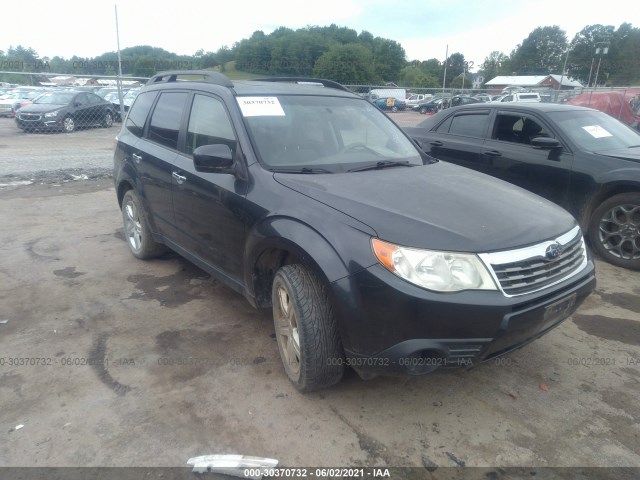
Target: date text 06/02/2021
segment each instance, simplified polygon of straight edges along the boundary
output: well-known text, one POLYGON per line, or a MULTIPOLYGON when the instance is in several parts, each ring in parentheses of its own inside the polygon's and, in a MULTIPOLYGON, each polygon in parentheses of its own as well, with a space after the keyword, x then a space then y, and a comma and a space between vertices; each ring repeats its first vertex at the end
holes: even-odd
POLYGON ((391 474, 389 468, 350 468, 346 467, 326 468, 275 468, 250 468, 244 469, 244 476, 248 478, 258 478, 262 476, 269 478, 307 478, 311 477, 326 478, 390 478, 391 474))

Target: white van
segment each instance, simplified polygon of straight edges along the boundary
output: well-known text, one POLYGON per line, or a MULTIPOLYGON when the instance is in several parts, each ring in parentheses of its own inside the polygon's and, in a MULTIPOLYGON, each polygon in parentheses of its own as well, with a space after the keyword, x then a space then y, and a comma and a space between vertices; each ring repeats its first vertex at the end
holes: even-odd
POLYGON ((541 102, 542 100, 538 92, 516 92, 518 93, 513 93, 505 96, 501 101, 504 102, 517 102, 530 103, 535 102, 533 103, 541 102))

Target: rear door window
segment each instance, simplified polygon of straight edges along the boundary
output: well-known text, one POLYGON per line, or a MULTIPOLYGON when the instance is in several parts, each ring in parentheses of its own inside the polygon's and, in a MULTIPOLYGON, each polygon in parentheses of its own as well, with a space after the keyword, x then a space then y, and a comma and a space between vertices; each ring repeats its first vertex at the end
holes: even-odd
POLYGON ((128 114, 125 125, 128 130, 137 137, 142 137, 144 126, 150 110, 157 95, 157 92, 146 92, 139 95, 128 114))
POLYGON ((481 112, 462 112, 452 116, 443 123, 437 129, 437 133, 441 133, 481 138, 485 136, 489 123, 489 111, 483 111, 481 112))

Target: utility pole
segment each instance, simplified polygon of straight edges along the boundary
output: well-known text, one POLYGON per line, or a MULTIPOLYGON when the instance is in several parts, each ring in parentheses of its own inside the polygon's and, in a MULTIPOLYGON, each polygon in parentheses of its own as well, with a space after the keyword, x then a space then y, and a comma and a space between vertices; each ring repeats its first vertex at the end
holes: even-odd
POLYGON ((120 107, 120 118, 121 122, 124 122, 124 106, 122 88, 122 82, 121 78, 122 76, 121 57, 119 37, 118 14, 117 9, 117 5, 114 5, 115 11, 116 32, 117 42, 118 68, 118 74, 116 80, 118 90, 118 94, 120 107))
POLYGON ((597 65, 595 80, 594 85, 597 90, 597 88, 598 84, 597 84, 600 67, 602 59, 602 56, 607 54, 608 52, 608 43, 606 47, 598 48, 596 50, 596 55, 600 54, 600 57, 598 63, 598 67, 597 65))
POLYGON ((446 57, 445 61, 444 70, 443 86, 442 91, 444 97, 445 90, 446 80, 446 75, 448 60, 448 44, 447 44, 445 57, 446 57))

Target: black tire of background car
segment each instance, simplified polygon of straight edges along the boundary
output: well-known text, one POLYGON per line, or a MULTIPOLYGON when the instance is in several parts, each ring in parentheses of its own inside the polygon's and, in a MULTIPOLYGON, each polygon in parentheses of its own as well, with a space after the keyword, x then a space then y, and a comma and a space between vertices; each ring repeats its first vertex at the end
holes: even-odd
POLYGON ((125 193, 122 202, 122 211, 125 239, 132 253, 136 258, 143 259, 149 259, 157 257, 166 252, 167 247, 154 241, 143 209, 140 201, 135 191, 130 190, 125 193), (127 230, 134 227, 130 222, 139 223, 139 228, 140 244, 137 248, 132 245, 129 233, 134 233, 127 230))
POLYGON ((425 114, 427 113, 427 109, 426 107, 422 107, 419 109, 419 113, 421 114, 425 114))
POLYGON ((332 306, 326 291, 325 284, 305 265, 296 264, 281 267, 275 275, 272 288, 272 297, 274 321, 280 354, 288 377, 297 389, 303 392, 308 392, 324 388, 338 383, 344 374, 344 356, 332 306), (281 311, 279 292, 281 288, 285 290, 297 322, 300 357, 297 372, 287 364, 282 337, 278 332, 278 319, 281 311))
MULTIPOLYGON (((620 210, 622 207, 634 209, 635 214, 630 217, 623 214, 624 218, 622 224, 614 227, 618 229, 622 227, 628 235, 626 242, 627 245, 632 245, 635 241, 635 247, 640 249, 640 193, 636 192, 631 192, 613 196, 602 203, 595 211, 592 216, 588 231, 589 240, 592 247, 598 255, 608 262, 614 265, 634 270, 640 270, 640 258, 632 259, 621 258, 611 251, 611 243, 607 249, 606 240, 608 239, 603 238, 604 233, 600 229, 602 223, 604 222, 608 224, 607 220, 611 215, 614 210, 620 210)), ((621 241, 620 236, 613 236, 612 243, 621 241)), ((640 255, 640 251, 635 253, 640 255)))

